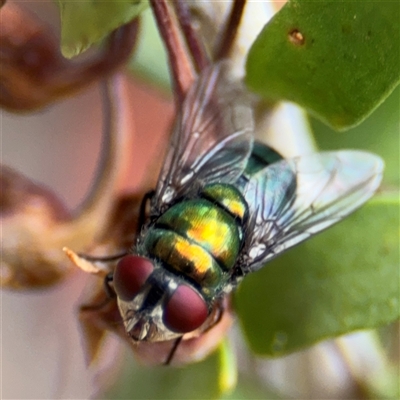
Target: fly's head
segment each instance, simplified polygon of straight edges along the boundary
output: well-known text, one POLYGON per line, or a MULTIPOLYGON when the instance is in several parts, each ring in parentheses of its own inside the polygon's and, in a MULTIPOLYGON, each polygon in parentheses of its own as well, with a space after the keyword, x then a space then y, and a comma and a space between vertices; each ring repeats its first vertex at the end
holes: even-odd
POLYGON ((127 332, 134 341, 145 341, 150 342, 170 340, 198 330, 205 325, 210 313, 208 303, 200 293, 188 283, 183 282, 160 267, 150 259, 135 255, 126 255, 118 263, 114 272, 113 283, 116 294, 121 315, 127 332))

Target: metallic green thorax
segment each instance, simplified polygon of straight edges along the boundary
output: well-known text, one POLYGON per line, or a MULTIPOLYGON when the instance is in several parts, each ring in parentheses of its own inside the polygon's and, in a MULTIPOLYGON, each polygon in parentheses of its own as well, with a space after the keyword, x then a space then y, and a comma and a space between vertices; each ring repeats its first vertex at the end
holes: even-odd
POLYGON ((154 224, 150 226, 145 235, 142 248, 145 256, 158 261, 161 265, 177 275, 196 284, 203 293, 212 295, 225 281, 224 277, 229 277, 229 272, 235 265, 244 241, 244 227, 248 217, 249 210, 248 205, 241 192, 250 176, 256 173, 267 165, 281 158, 274 150, 256 142, 244 173, 235 185, 217 183, 205 185, 195 198, 180 201, 172 206, 156 220, 154 224))
POLYGON ((220 285, 223 274, 231 269, 235 264, 242 245, 243 237, 242 223, 247 215, 247 204, 240 192, 233 185, 221 184, 206 185, 196 199, 184 200, 174 205, 158 218, 155 225, 151 227, 147 233, 144 243, 149 257, 159 260, 165 267, 181 276, 186 277, 198 284, 200 288, 214 289, 220 285))

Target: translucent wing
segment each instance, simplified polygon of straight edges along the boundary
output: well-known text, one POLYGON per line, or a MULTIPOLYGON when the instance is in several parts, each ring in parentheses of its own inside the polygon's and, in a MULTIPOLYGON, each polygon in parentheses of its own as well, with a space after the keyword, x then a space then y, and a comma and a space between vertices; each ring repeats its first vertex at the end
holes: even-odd
POLYGON ((152 202, 152 211, 156 213, 175 198, 185 195, 203 182, 234 182, 242 173, 246 165, 252 146, 253 117, 249 102, 239 84, 231 81, 228 77, 227 63, 221 63, 205 70, 187 94, 180 113, 175 124, 170 144, 152 202))
POLYGON ((270 259, 339 221, 359 207, 373 195, 380 183, 384 166, 382 159, 375 155, 366 152, 344 151, 320 153, 309 156, 280 161, 264 169, 251 177, 245 189, 245 197, 251 208, 252 217, 249 223, 249 239, 245 246, 245 252, 248 258, 249 272, 259 269, 270 259))

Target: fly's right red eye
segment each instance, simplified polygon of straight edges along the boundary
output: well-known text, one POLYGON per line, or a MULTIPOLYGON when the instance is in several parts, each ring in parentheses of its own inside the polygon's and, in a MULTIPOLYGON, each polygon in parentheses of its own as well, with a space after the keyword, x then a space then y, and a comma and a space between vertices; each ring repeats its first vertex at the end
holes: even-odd
POLYGON ((182 284, 176 290, 166 304, 163 319, 164 323, 172 332, 185 333, 193 331, 200 327, 206 320, 208 315, 208 309, 205 300, 192 288, 186 285, 182 284))
POLYGON ((115 291, 119 298, 125 301, 130 301, 137 295, 148 278, 154 270, 154 266, 150 260, 142 257, 131 255, 129 255, 124 257, 118 262, 114 272, 113 281, 115 291))

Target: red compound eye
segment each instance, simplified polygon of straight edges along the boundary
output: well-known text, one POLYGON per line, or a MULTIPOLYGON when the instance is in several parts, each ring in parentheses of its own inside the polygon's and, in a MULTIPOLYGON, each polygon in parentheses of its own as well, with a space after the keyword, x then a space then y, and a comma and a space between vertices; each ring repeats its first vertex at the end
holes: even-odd
POLYGON ((147 279, 153 271, 154 267, 151 261, 142 257, 131 255, 129 255, 122 258, 118 263, 114 272, 113 281, 115 290, 119 298, 126 301, 132 300, 138 293, 147 279))
POLYGON ((180 285, 172 295, 166 305, 163 316, 164 325, 174 332, 185 333, 193 331, 202 325, 208 317, 208 309, 205 301, 197 292, 187 285, 180 285))

